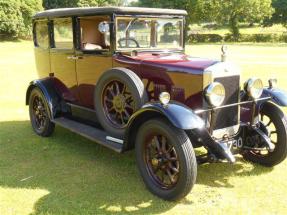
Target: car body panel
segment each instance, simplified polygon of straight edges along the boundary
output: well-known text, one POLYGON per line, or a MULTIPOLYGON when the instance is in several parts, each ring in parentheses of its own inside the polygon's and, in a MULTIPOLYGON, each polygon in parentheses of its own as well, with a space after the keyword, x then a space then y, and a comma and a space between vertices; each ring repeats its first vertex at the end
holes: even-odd
POLYGON ((189 130, 197 128, 201 128, 205 125, 204 124, 203 120, 197 115, 188 107, 182 104, 175 102, 170 102, 170 103, 166 105, 162 105, 161 103, 157 102, 152 102, 154 103, 149 103, 145 104, 142 108, 131 117, 128 124, 132 124, 133 120, 141 114, 145 112, 146 111, 155 111, 159 113, 168 119, 175 127, 186 130, 189 130))
POLYGON ((276 88, 265 88, 263 91, 262 97, 270 96, 273 102, 280 106, 286 107, 287 105, 287 92, 283 90, 276 88))
POLYGON ((36 69, 38 73, 38 77, 41 78, 47 77, 47 71, 49 72, 51 71, 50 56, 50 49, 48 48, 46 49, 38 47, 35 47, 34 49, 34 53, 36 69))
POLYGON ((203 75, 204 70, 210 66, 218 63, 216 61, 190 57, 181 53, 158 54, 156 55, 152 53, 140 53, 135 57, 119 54, 114 56, 114 62, 113 66, 128 68, 136 73, 141 78, 145 85, 150 101, 154 101, 158 100, 159 91, 166 91, 170 93, 172 100, 180 102, 192 108, 202 108, 203 75), (158 91, 154 90, 155 87, 158 91))
POLYGON ((94 109, 94 92, 96 83, 104 72, 112 68, 112 60, 111 56, 94 54, 88 54, 84 53, 80 54, 81 57, 82 58, 76 61, 77 83, 78 83, 77 88, 78 94, 79 92, 80 105, 93 109, 94 109))

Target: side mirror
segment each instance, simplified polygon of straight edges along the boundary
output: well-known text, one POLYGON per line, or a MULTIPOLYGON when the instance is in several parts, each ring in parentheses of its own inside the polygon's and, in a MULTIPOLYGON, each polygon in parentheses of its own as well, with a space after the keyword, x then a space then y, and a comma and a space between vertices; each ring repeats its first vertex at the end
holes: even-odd
POLYGON ((109 32, 109 23, 105 21, 103 21, 99 23, 98 28, 99 31, 104 34, 105 33, 109 32))

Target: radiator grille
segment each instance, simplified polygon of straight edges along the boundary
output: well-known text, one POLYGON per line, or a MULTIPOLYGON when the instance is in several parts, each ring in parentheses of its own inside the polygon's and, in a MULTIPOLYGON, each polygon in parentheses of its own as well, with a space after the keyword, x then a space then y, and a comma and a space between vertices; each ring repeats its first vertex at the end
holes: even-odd
MULTIPOLYGON (((214 130, 233 126, 238 124, 239 118, 238 120, 238 115, 239 107, 237 106, 232 106, 234 107, 230 107, 221 109, 215 111, 214 116, 214 130)), ((235 103, 239 102, 240 84, 240 77, 238 76, 232 76, 228 77, 224 77, 216 78, 213 80, 216 82, 222 83, 225 88, 226 93, 226 97, 222 105, 232 104, 235 103)))

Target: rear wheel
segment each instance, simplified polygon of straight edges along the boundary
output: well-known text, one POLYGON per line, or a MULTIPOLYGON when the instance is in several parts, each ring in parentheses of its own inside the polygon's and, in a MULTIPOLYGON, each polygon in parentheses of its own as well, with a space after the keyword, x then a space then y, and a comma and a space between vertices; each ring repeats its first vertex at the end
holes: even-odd
POLYGON ((287 121, 286 117, 282 111, 275 105, 271 103, 267 102, 262 106, 259 117, 260 119, 261 130, 267 135, 268 135, 271 141, 275 148, 273 152, 269 152, 267 149, 264 151, 260 151, 252 150, 247 152, 242 155, 247 160, 266 166, 273 166, 278 164, 283 161, 286 157, 287 153, 287 121))
POLYGON ((195 183, 197 174, 197 166, 196 159, 192 145, 188 137, 184 131, 174 127, 167 120, 160 118, 155 118, 144 123, 139 129, 136 139, 136 156, 138 168, 147 187, 152 193, 166 200, 174 200, 181 199, 189 193, 195 183))
POLYGON ((45 137, 51 136, 54 130, 55 124, 51 122, 51 121, 49 117, 49 108, 47 104, 46 100, 40 89, 36 88, 34 88, 31 92, 29 100, 29 111, 30 119, 32 127, 36 134, 45 137))

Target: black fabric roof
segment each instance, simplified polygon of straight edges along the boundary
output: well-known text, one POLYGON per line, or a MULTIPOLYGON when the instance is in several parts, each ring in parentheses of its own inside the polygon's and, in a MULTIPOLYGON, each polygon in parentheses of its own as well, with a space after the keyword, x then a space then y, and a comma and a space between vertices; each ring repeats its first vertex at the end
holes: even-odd
POLYGON ((81 8, 68 8, 54 9, 43 11, 38 13, 33 17, 34 19, 41 18, 63 17, 68 16, 72 16, 93 15, 106 15, 116 13, 114 14, 137 15, 135 14, 144 15, 178 15, 182 16, 187 15, 187 12, 184 10, 167 9, 153 8, 130 7, 129 7, 85 7, 81 8))

